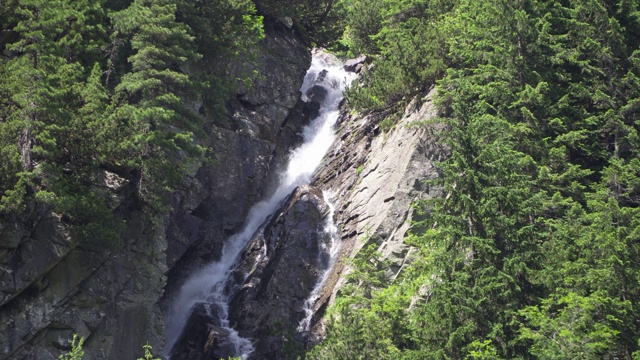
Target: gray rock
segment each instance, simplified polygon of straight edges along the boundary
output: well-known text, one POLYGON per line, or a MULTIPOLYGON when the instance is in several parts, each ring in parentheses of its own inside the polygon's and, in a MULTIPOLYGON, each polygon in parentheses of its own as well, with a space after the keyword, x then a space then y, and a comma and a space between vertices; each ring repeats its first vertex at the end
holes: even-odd
POLYGON ((280 127, 288 114, 288 110, 294 107, 299 97, 298 89, 300 88, 304 74, 310 65, 311 55, 305 44, 293 30, 278 26, 271 20, 265 18, 265 29, 266 37, 257 52, 259 56, 254 67, 247 69, 242 69, 246 64, 234 64, 241 69, 235 69, 236 73, 257 70, 262 77, 252 84, 251 88, 245 88, 240 91, 239 99, 255 111, 270 118, 274 123, 276 128, 280 127))
POLYGON ((244 273, 250 271, 248 276, 230 304, 229 319, 235 328, 242 336, 257 340, 252 359, 277 359, 284 358, 284 343, 300 341, 296 329, 305 314, 303 309, 305 301, 319 280, 323 269, 327 267, 328 255, 325 250, 330 238, 325 229, 328 206, 324 201, 321 191, 316 188, 306 186, 297 189, 266 226, 263 233, 256 237, 245 255, 245 260, 237 271, 244 273))
MULTIPOLYGON (((392 267, 387 275, 391 278, 396 277, 406 263, 410 261, 410 249, 403 241, 407 234, 414 216, 411 204, 418 200, 441 196, 440 188, 422 186, 422 181, 441 177, 435 164, 448 156, 448 150, 437 143, 437 133, 445 127, 442 123, 424 125, 419 122, 436 117, 436 108, 431 101, 434 91, 422 99, 417 99, 410 104, 401 120, 387 133, 383 133, 377 124, 384 118, 385 114, 374 113, 364 117, 343 113, 339 125, 338 134, 339 138, 325 159, 324 166, 318 173, 316 186, 332 191, 334 205, 336 209, 336 224, 341 231, 342 245, 339 258, 353 257, 366 243, 376 243, 383 258, 392 261, 392 267)), ((340 260, 325 285, 313 309, 317 312, 332 302, 343 281, 344 275, 349 271, 340 260)), ((315 330, 321 333, 321 326, 315 330)))
MULTIPOLYGON (((13 221, 6 219, 2 219, 0 216, 0 249, 14 249, 20 244, 21 240, 25 233, 25 229, 20 226, 17 221, 13 221)), ((0 250, 0 263, 4 262, 3 261, 2 250, 0 250)), ((7 253, 5 250, 5 254, 7 253)))
POLYGON ((78 333, 87 339, 84 347, 87 358, 100 359, 127 358, 142 352, 141 346, 148 342, 159 348, 163 319, 156 304, 162 292, 163 273, 167 270, 164 266, 164 237, 155 226, 158 222, 143 217, 138 211, 129 212, 128 227, 124 234, 126 248, 111 252, 97 244, 77 244, 68 232, 64 223, 59 217, 49 213, 43 216, 12 255, 13 262, 4 265, 14 277, 11 282, 2 281, 3 285, 13 286, 11 297, 5 297, 0 313, 0 358, 21 359, 55 358, 68 347, 66 336, 78 333))
POLYGON ((191 360, 226 359, 234 355, 234 351, 233 346, 229 339, 230 332, 227 330, 216 325, 216 310, 211 308, 212 304, 202 303, 198 303, 194 307, 191 313, 179 340, 171 351, 171 359, 178 360, 191 360))
POLYGON ((323 102, 326 97, 328 93, 328 91, 324 86, 320 85, 315 85, 313 86, 307 90, 306 94, 305 94, 309 100, 309 101, 314 102, 319 104, 323 102))
POLYGON ((362 55, 358 57, 357 58, 348 60, 345 62, 343 67, 345 71, 354 72, 359 74, 363 67, 367 60, 367 57, 363 55, 362 55))

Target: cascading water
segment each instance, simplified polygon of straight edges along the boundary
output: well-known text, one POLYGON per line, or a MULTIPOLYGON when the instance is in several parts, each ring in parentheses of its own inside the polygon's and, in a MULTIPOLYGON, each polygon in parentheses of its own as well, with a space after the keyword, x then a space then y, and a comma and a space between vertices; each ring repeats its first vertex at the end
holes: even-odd
POLYGON ((252 341, 240 337, 236 331, 230 328, 228 318, 228 301, 233 294, 229 293, 228 280, 241 253, 251 240, 254 234, 296 187, 310 182, 314 172, 321 162, 334 140, 333 127, 339 115, 339 104, 343 97, 342 93, 344 89, 353 78, 353 74, 347 73, 339 66, 329 64, 320 56, 314 56, 311 66, 306 75, 300 90, 306 100, 320 101, 321 107, 317 117, 303 130, 303 143, 290 154, 287 170, 280 177, 278 187, 271 196, 253 206, 249 212, 242 231, 229 238, 224 244, 220 260, 210 264, 190 277, 182 287, 174 301, 166 319, 166 330, 167 344, 164 352, 168 358, 172 349, 178 340, 194 306, 203 303, 208 305, 208 309, 215 309, 215 315, 218 319, 219 326, 229 331, 229 339, 232 343, 234 356, 246 357, 253 349, 252 341))
POLYGON ((324 269, 321 269, 325 272, 322 277, 317 283, 306 301, 304 306, 305 316, 300 322, 297 328, 297 331, 302 332, 306 332, 310 330, 312 317, 313 317, 313 307, 320 295, 320 291, 330 274, 338 252, 340 247, 338 242, 339 236, 338 230, 334 222, 334 218, 335 208, 329 199, 329 196, 326 191, 323 194, 323 198, 329 209, 329 213, 323 230, 326 232, 330 239, 329 244, 323 244, 323 251, 319 253, 319 257, 327 253, 329 254, 329 260, 324 269))

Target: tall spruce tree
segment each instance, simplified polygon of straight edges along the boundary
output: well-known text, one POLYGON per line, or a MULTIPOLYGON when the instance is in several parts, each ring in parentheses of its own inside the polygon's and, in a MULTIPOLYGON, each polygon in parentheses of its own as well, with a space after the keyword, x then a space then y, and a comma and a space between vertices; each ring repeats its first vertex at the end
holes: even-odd
POLYGON ((129 7, 113 15, 116 32, 113 37, 125 36, 130 38, 130 45, 135 53, 128 58, 132 70, 124 75, 116 90, 126 93, 128 101, 122 108, 123 115, 131 120, 137 129, 137 147, 138 155, 143 161, 143 171, 140 192, 151 205, 162 209, 165 192, 179 180, 186 166, 191 165, 184 159, 197 158, 203 150, 194 143, 194 133, 200 131, 200 121, 197 115, 184 106, 183 97, 195 97, 196 84, 188 74, 181 71, 180 67, 190 61, 197 61, 201 56, 195 51, 194 38, 187 25, 176 21, 177 4, 173 0, 135 0, 129 7))
MULTIPOLYGON (((8 109, 3 127, 8 130, 5 134, 9 147, 20 153, 22 169, 13 180, 13 184, 6 184, 3 202, 6 210, 15 209, 27 191, 34 191, 37 198, 55 206, 62 206, 72 195, 73 189, 62 185, 68 179, 78 175, 69 165, 74 161, 73 140, 78 133, 72 119, 76 118, 75 111, 81 102, 79 91, 86 74, 83 63, 93 63, 98 56, 100 46, 105 37, 105 31, 100 25, 104 16, 99 1, 55 1, 19 0, 16 6, 16 17, 20 20, 13 30, 18 36, 18 40, 6 47, 15 54, 5 65, 6 74, 4 86, 12 96, 4 102, 8 109)), ((15 152, 7 159, 15 159, 15 152)))

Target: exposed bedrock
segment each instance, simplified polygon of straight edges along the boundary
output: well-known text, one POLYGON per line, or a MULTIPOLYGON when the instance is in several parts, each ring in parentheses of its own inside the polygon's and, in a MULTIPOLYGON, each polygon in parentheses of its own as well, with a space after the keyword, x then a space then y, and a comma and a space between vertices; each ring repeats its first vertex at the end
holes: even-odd
POLYGON ((304 304, 322 275, 322 271, 328 266, 329 258, 330 234, 325 230, 329 209, 320 190, 310 186, 304 186, 297 189, 260 233, 255 238, 245 253, 245 258, 237 274, 249 274, 230 304, 229 318, 232 326, 242 335, 256 340, 254 352, 251 359, 279 359, 285 357, 286 352, 297 346, 301 347, 296 328, 305 315, 304 304))
MULTIPOLYGON (((335 222, 340 234, 342 246, 338 255, 340 259, 352 257, 366 244, 375 243, 385 259, 390 260, 392 265, 387 276, 392 279, 411 258, 411 250, 404 242, 415 216, 411 204, 416 201, 442 196, 440 188, 428 185, 424 182, 441 176, 435 164, 448 156, 448 150, 438 143, 438 133, 444 129, 444 124, 432 122, 438 112, 432 101, 435 91, 431 91, 428 95, 413 100, 406 109, 402 117, 393 128, 383 132, 379 124, 384 114, 375 113, 365 116, 343 112, 337 129, 338 139, 325 159, 323 167, 319 170, 314 185, 329 193, 336 208, 335 222)), ((345 261, 337 261, 313 308, 319 318, 328 304, 332 303, 344 279, 344 274, 349 271, 345 261)), ((315 332, 322 332, 321 327, 317 327, 315 332)))
MULTIPOLYGON (((251 359, 281 359, 295 343, 301 349, 303 345, 295 329, 304 316, 304 304, 329 262, 328 246, 331 240, 325 229, 329 209, 320 190, 309 186, 303 186, 296 189, 281 206, 277 213, 255 236, 243 254, 239 267, 234 272, 228 286, 236 289, 229 305, 229 320, 232 327, 241 335, 255 339, 255 350, 251 355, 251 359)), ((220 327, 218 314, 221 310, 211 303, 196 304, 190 315, 180 339, 172 352, 172 359, 217 359, 234 356, 230 332, 220 327)))
POLYGON ((348 269, 344 259, 355 255, 362 246, 368 243, 375 243, 384 257, 392 262, 388 275, 392 279, 411 258, 411 250, 404 242, 414 217, 411 204, 418 200, 441 196, 440 188, 426 185, 424 181, 441 176, 434 163, 444 160, 448 153, 437 141, 437 133, 444 129, 442 124, 425 122, 435 117, 436 110, 432 102, 433 92, 422 98, 414 100, 394 128, 384 133, 378 126, 382 115, 374 114, 364 117, 343 112, 337 127, 338 138, 317 173, 314 185, 298 190, 254 239, 236 272, 238 281, 244 280, 239 291, 231 303, 229 318, 232 326, 244 337, 254 340, 255 349, 251 359, 281 359, 313 344, 322 336, 322 318, 327 307, 334 299, 348 269), (319 280, 328 262, 328 256, 321 244, 326 244, 328 234, 323 230, 326 225, 327 206, 322 199, 321 189, 329 194, 336 209, 334 219, 340 234, 341 248, 336 262, 312 307, 311 332, 303 331, 297 327, 304 316, 303 304, 319 280))
POLYGON ((233 356, 235 351, 233 345, 229 340, 230 332, 216 324, 215 317, 217 319, 216 310, 213 305, 208 303, 199 303, 193 308, 188 320, 185 325, 185 329, 173 350, 171 360, 196 360, 227 359, 233 356))

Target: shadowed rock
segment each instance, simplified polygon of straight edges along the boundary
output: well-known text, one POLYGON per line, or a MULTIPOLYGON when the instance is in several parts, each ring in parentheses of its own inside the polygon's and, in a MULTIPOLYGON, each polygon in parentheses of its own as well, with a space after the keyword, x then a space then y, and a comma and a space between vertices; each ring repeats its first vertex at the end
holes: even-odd
POLYGON ((193 360, 226 359, 234 354, 234 349, 233 345, 229 339, 230 332, 227 330, 217 325, 217 318, 215 306, 207 303, 198 303, 194 307, 189 317, 189 319, 179 340, 171 351, 171 359, 176 360, 193 360))
POLYGON ((309 100, 309 101, 317 103, 322 103, 326 97, 328 93, 328 91, 324 86, 320 85, 313 85, 308 91, 307 89, 306 95, 309 100))
POLYGON ((323 199, 322 192, 313 187, 304 186, 297 189, 266 226, 263 233, 255 238, 246 255, 245 260, 237 271, 244 272, 252 271, 230 304, 229 321, 242 336, 259 340, 256 344, 252 359, 284 359, 284 345, 303 347, 302 343, 293 344, 300 338, 296 328, 304 316, 304 303, 321 277, 322 269, 326 268, 328 260, 327 250, 330 237, 325 231, 326 217, 328 207, 323 199))

